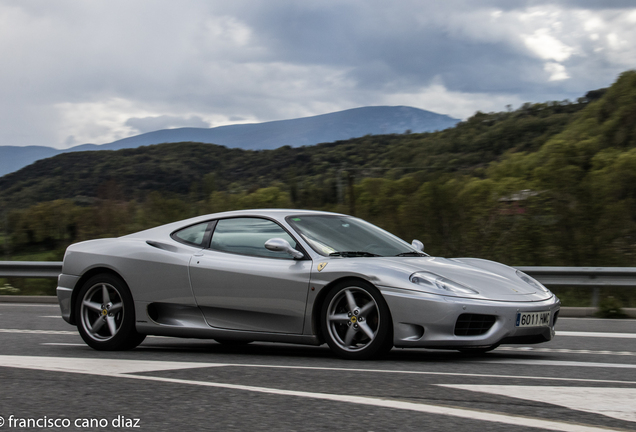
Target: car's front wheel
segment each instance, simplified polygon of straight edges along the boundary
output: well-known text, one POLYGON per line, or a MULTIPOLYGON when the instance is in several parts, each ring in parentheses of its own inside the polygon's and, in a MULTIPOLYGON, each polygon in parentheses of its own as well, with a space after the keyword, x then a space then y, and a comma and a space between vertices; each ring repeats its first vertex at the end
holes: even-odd
POLYGON ((124 350, 134 348, 144 340, 145 336, 136 332, 135 325, 135 315, 133 298, 125 282, 114 274, 100 274, 90 278, 81 288, 77 298, 76 307, 77 326, 82 339, 90 346, 97 350, 124 350))
POLYGON ((389 351, 392 347, 392 323, 389 309, 383 297, 375 287, 362 281, 345 282, 333 287, 324 301, 321 314, 323 334, 330 348, 339 356, 349 359, 367 359, 379 356, 389 351))

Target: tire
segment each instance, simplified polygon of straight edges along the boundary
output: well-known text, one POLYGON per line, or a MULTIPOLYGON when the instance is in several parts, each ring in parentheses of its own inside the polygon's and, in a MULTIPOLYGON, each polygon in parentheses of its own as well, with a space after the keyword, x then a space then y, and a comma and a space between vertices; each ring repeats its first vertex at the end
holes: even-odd
POLYGON ((345 281, 334 286, 325 299, 321 309, 321 329, 326 341, 333 352, 342 358, 362 360, 380 357, 392 348, 393 338, 392 320, 387 304, 378 290, 373 286, 363 281, 357 281, 349 282, 345 281))
POLYGON ((84 283, 77 297, 75 313, 79 333, 86 344, 97 350, 111 351, 132 349, 137 346, 145 339, 145 335, 137 333, 135 326, 135 315, 133 298, 126 284, 122 279, 115 275, 105 273, 94 276, 84 283))

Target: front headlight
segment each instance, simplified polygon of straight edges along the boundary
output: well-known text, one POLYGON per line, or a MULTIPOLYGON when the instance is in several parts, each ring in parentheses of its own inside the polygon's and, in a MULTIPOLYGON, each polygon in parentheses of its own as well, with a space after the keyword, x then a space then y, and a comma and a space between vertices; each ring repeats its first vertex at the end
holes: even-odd
POLYGON ((424 288, 429 288, 428 292, 443 294, 443 291, 459 294, 479 294, 479 292, 464 285, 439 275, 429 272, 421 271, 423 272, 417 272, 411 275, 409 279, 412 283, 416 284, 424 288))
POLYGON ((516 270, 516 275, 522 280, 531 286, 544 292, 550 292, 546 287, 535 279, 524 273, 519 270, 516 270))

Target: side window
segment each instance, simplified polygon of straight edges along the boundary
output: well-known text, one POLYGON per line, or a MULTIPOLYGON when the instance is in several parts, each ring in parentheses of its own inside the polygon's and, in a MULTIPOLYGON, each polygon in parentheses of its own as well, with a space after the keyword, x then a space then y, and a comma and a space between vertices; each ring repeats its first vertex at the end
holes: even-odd
POLYGON ((292 259, 291 256, 284 252, 274 252, 266 249, 264 245, 267 240, 274 238, 281 238, 287 240, 294 249, 296 247, 296 243, 287 232, 274 222, 264 219, 247 217, 245 218, 236 218, 219 220, 214 231, 210 248, 214 250, 254 256, 292 259))
POLYGON ((180 242, 195 246, 203 246, 203 242, 205 238, 205 234, 209 224, 208 222, 203 223, 184 228, 172 234, 172 238, 180 242))

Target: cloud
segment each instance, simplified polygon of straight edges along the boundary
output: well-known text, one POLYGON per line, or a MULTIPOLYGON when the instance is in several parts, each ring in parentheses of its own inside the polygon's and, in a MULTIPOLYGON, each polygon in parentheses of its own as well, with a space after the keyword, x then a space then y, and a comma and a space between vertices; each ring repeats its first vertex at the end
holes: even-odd
POLYGON ((101 144, 156 128, 255 122, 307 116, 367 105, 410 105, 465 118, 477 110, 488 111, 504 110, 506 105, 579 97, 589 90, 610 85, 621 72, 636 65, 636 8, 632 1, 563 1, 451 0, 444 2, 360 0, 232 0, 185 0, 181 2, 162 0, 96 0, 91 2, 30 0, 0 2, 0 145, 46 145, 60 147, 89 142, 101 144))
POLYGON ((572 54, 574 50, 570 47, 566 45, 550 34, 548 28, 537 29, 532 35, 525 36, 523 39, 527 47, 541 58, 547 60, 553 60, 558 62, 562 62, 568 59, 572 54))
POLYGON ((414 106, 420 106, 424 105, 428 106, 431 111, 449 115, 455 118, 464 119, 472 115, 477 111, 488 112, 502 111, 506 105, 519 106, 526 101, 513 94, 500 94, 495 96, 485 93, 467 93, 448 90, 443 83, 438 82, 429 86, 423 87, 417 91, 404 94, 397 93, 388 97, 384 102, 388 105, 395 105, 402 104, 414 106))
POLYGON ((198 116, 182 117, 164 115, 160 116, 139 118, 135 117, 129 119, 125 122, 125 126, 129 126, 135 129, 140 133, 142 133, 164 129, 186 127, 207 128, 211 125, 198 116))
POLYGON ((553 62, 549 62, 544 65, 544 70, 550 74, 549 81, 558 81, 570 78, 570 76, 568 75, 564 66, 558 63, 553 62))

